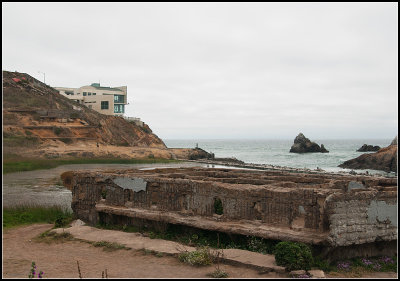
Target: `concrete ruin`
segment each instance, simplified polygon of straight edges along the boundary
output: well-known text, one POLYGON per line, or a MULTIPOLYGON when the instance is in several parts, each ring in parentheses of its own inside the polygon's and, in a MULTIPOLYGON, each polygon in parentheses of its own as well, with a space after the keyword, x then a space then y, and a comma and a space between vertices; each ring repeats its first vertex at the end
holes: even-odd
POLYGON ((180 225, 202 229, 286 241, 296 241, 321 246, 321 253, 331 259, 356 256, 392 255, 397 253, 397 178, 393 178, 353 175, 299 173, 279 170, 264 171, 229 169, 187 168, 171 168, 148 170, 113 170, 97 172, 67 172, 62 175, 63 182, 72 192, 72 208, 77 217, 91 225, 103 222, 130 224, 149 222, 180 225), (217 206, 222 203, 222 207, 217 211, 217 206))

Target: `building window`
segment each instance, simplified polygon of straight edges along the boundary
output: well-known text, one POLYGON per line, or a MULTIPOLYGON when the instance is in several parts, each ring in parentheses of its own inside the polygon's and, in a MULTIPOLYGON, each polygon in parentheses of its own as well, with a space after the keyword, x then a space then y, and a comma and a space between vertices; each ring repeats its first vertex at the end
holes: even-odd
POLYGON ((88 96, 92 95, 91 94, 91 92, 88 92, 88 96))
POLYGON ((101 101, 101 109, 109 109, 109 102, 107 101, 101 101))
POLYGON ((124 105, 116 104, 118 105, 114 104, 114 113, 124 113, 124 105))
POLYGON ((91 109, 92 109, 92 105, 88 105, 88 108, 91 109))
POLYGON ((85 92, 83 92, 83 96, 86 96, 88 94, 85 92))
POLYGON ((96 95, 96 93, 92 93, 92 95, 96 95))
POLYGON ((114 95, 114 103, 124 103, 124 95, 114 95))

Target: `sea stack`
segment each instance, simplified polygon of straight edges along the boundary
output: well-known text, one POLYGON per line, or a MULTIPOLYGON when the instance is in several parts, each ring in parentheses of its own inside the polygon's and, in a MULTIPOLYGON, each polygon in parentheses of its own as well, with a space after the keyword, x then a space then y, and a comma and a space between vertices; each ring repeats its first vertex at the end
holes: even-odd
POLYGON ((295 139, 293 144, 290 150, 290 152, 295 153, 308 153, 313 152, 328 153, 329 151, 325 149, 324 145, 322 144, 321 143, 321 148, 317 143, 313 142, 312 142, 301 133, 299 133, 295 139))

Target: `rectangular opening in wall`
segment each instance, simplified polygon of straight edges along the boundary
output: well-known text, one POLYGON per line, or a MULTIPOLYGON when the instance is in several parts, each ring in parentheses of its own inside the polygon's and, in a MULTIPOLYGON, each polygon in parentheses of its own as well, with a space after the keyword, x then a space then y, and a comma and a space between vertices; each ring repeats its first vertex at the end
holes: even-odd
POLYGON ((116 104, 118 105, 114 104, 114 113, 124 113, 124 105, 116 104))
POLYGON ((109 102, 107 101, 101 101, 101 108, 102 110, 109 109, 109 102))
POLYGON ((124 103, 124 95, 114 95, 114 103, 124 103))

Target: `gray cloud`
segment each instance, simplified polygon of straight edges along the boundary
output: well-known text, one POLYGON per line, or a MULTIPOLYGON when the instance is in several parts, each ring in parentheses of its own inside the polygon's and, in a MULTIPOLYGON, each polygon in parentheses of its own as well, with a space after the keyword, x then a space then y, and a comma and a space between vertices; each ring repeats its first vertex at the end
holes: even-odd
POLYGON ((397 134, 398 103, 398 16, 397 3, 116 3, 3 3, 2 15, 3 47, 3 70, 26 72, 42 80, 38 70, 46 73, 46 82, 53 86, 77 87, 99 81, 106 86, 128 85, 128 104, 125 115, 140 117, 162 138, 291 138, 301 131, 311 138, 391 138, 397 134))

